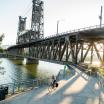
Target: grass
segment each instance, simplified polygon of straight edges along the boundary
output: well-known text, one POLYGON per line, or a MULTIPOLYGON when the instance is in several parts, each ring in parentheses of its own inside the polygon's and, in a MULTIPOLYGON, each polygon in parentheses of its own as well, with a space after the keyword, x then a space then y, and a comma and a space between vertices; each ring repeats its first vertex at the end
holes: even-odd
POLYGON ((98 68, 98 72, 103 76, 104 76, 104 68, 98 68))
POLYGON ((90 68, 89 66, 89 71, 90 69, 92 74, 93 74, 97 72, 100 72, 98 73, 102 76, 104 76, 104 67, 99 67, 91 66, 90 68))

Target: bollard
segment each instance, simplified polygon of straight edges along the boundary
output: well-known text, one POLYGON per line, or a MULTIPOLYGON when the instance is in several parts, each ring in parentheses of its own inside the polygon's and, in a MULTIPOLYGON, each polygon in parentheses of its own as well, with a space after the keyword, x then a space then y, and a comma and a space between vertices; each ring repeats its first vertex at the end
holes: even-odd
POLYGON ((13 83, 13 93, 12 94, 16 93, 15 92, 15 83, 13 83))
POLYGON ((0 101, 3 100, 5 100, 5 92, 4 88, 0 88, 0 101))

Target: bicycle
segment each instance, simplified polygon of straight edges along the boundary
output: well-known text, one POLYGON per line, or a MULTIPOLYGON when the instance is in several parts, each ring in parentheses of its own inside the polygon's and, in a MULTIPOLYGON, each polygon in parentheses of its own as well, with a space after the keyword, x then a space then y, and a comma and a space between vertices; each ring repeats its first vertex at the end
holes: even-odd
POLYGON ((54 83, 50 83, 48 87, 48 91, 51 92, 57 88, 58 87, 58 83, 56 82, 54 83))

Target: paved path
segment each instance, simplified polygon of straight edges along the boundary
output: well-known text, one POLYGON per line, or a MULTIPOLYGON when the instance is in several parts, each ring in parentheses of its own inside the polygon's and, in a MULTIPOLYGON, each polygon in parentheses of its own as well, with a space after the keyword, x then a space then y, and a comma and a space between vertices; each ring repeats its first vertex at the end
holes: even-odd
POLYGON ((102 89, 100 89, 97 83, 95 78, 86 76, 86 75, 81 72, 77 72, 75 75, 71 76, 68 76, 71 78, 67 78, 59 81, 59 87, 57 89, 50 93, 48 92, 47 87, 45 87, 34 89, 23 94, 21 94, 18 96, 11 98, 8 99, 5 104, 104 104, 104 92, 102 92, 102 89))

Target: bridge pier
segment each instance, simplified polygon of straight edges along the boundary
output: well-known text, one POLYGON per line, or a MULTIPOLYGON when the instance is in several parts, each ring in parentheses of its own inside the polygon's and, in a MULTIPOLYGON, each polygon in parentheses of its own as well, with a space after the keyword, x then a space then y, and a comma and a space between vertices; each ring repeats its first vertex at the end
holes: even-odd
POLYGON ((26 60, 26 64, 38 64, 39 62, 40 61, 36 59, 32 59, 28 58, 26 60))

